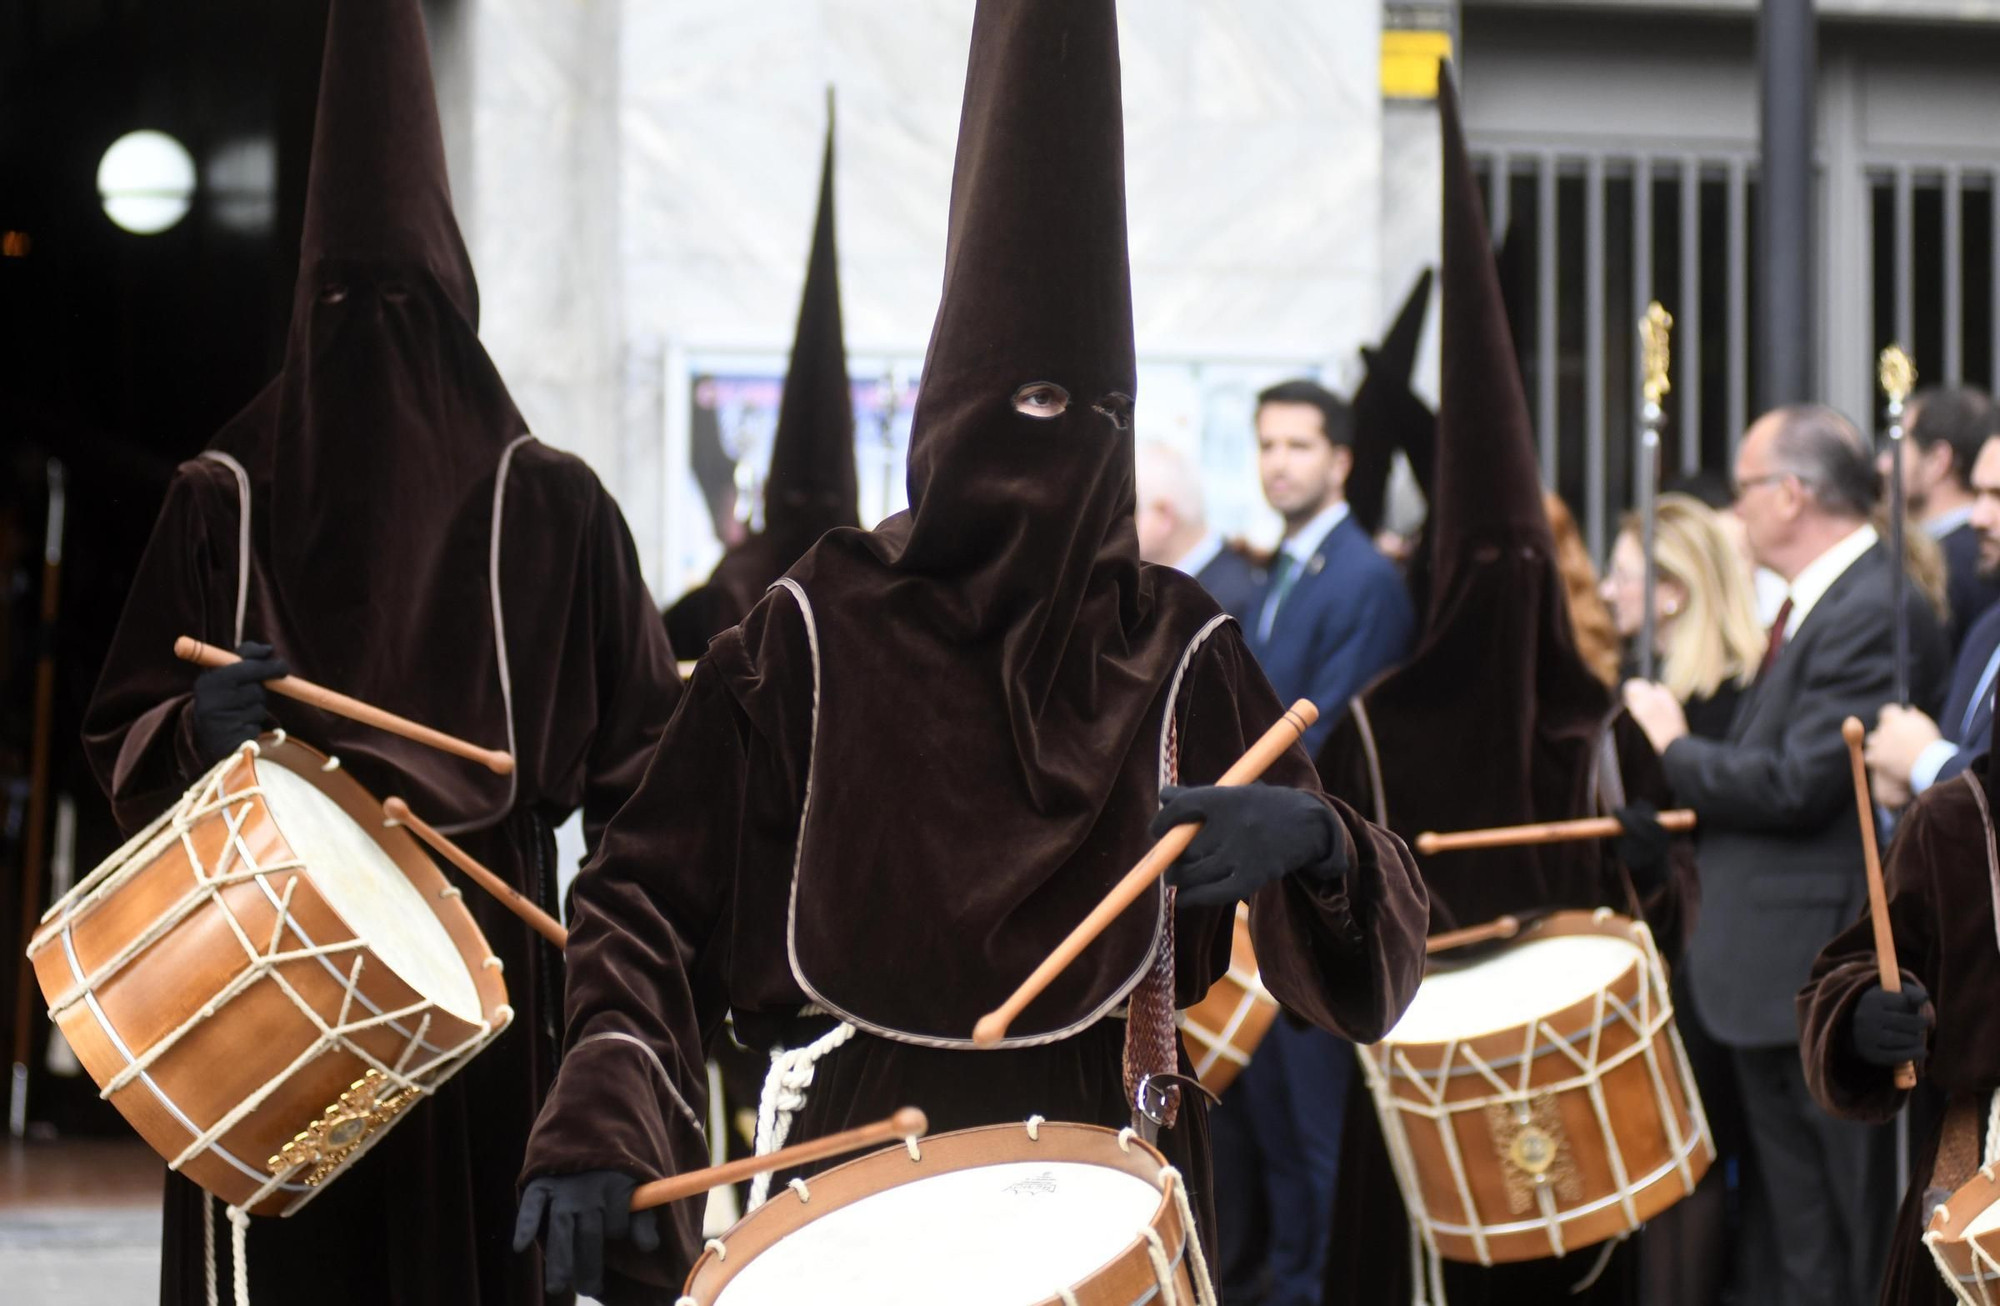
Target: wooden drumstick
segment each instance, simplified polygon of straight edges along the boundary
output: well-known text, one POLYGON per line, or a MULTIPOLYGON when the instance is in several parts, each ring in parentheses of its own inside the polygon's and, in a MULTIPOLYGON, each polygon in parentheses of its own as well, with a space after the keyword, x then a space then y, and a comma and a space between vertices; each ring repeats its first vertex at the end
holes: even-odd
MULTIPOLYGON (((1862 838, 1869 904, 1878 961, 1879 983, 1886 992, 1901 992, 1900 974, 1889 917, 1875 823, 1874 806, 1869 790, 1867 769, 1863 749, 1866 730, 1859 718, 1849 717, 1842 724, 1842 734, 1849 751, 1862 838)), ((1905 1062, 1894 1068, 1894 1082, 1899 1089, 1912 1089, 1918 1080, 1914 1063, 1905 1062)))
POLYGON ((927 1115, 916 1107, 904 1107, 890 1118, 769 1153, 643 1184, 631 1195, 630 1210, 637 1212, 708 1192, 712 1189, 752 1178, 761 1173, 773 1172, 892 1141, 919 1137, 928 1131, 927 1115))
POLYGON ((393 796, 383 801, 383 813, 389 821, 403 825, 472 879, 484 890, 559 948, 566 948, 567 934, 565 928, 537 905, 444 836, 415 815, 401 798, 393 796))
POLYGON ((1516 937, 1521 927, 1518 918, 1512 915, 1504 915, 1484 924, 1431 936, 1426 943, 1427 955, 1479 943, 1516 937))
MULTIPOLYGON (((1618 837, 1624 829, 1615 817, 1596 817, 1564 821, 1470 830, 1452 833, 1423 832, 1416 839, 1416 851, 1427 856, 1443 852, 1540 845, 1618 837)), ((1684 832, 1695 828, 1697 817, 1692 810, 1677 809, 1658 813, 1660 826, 1671 832, 1684 832)))
MULTIPOLYGON (((1000 1042, 1014 1019, 1174 862, 1193 840, 1203 823, 1192 822, 1172 828, 1133 868, 1001 1006, 978 1020, 973 1036, 975 1045, 988 1048, 1000 1042)), ((1215 783, 1221 787, 1240 786, 1253 782, 1285 753, 1318 718, 1318 710, 1310 700, 1300 699, 1215 783)))
MULTIPOLYGON (((268 690, 325 711, 407 738, 447 753, 479 763, 498 775, 511 775, 516 761, 506 752, 487 749, 291 675, 262 682, 268 690)), ((183 636, 175 640, 174 653, 183 660, 211 669, 240 662, 238 654, 183 636)))

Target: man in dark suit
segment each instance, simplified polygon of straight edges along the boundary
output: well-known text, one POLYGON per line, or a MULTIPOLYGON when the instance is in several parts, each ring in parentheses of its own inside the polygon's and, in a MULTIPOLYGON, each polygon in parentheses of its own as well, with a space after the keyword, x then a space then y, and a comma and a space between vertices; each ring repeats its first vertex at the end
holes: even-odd
MULTIPOLYGON (((1794 1001, 1820 947, 1856 916, 1866 897, 1850 767, 1840 725, 1849 715, 1870 721, 1895 695, 1892 562, 1868 521, 1881 482, 1866 442, 1849 421, 1825 407, 1802 405, 1766 413, 1746 433, 1736 459, 1737 507, 1756 559, 1789 582, 1762 671, 1740 704, 1725 740, 1691 737, 1678 704, 1661 687, 1637 682, 1627 687, 1627 703, 1659 751, 1679 801, 1697 811, 1701 827, 1702 910, 1690 948, 1691 990, 1700 1015, 1734 1056, 1761 1187, 1758 1195, 1776 1232, 1783 1277, 1780 1306, 1862 1306, 1875 1300, 1891 1213, 1887 1131, 1827 1117, 1810 1098, 1801 1066, 1794 1001)), ((1946 668, 1945 642, 1937 620, 1913 584, 1903 594, 1914 701, 1927 709, 1938 703, 1946 668)))
MULTIPOLYGON (((1936 784, 1956 777, 1987 747, 1995 708, 1994 687, 2000 676, 2000 604, 1989 608, 1972 623, 1960 644, 1950 692, 1943 711, 1935 721, 1918 709, 1893 704, 1885 706, 1867 742, 1867 755, 1878 800, 1897 808, 1936 784)), ((1972 467, 1973 496, 1963 533, 1974 537, 1977 578, 1988 585, 2000 576, 2000 436, 1988 436, 1972 467)))
MULTIPOLYGON (((1313 381, 1284 382, 1259 394, 1256 418, 1260 475, 1266 499, 1285 519, 1285 536, 1269 566, 1262 592, 1245 619, 1252 650, 1284 702, 1307 696, 1320 708, 1320 719, 1303 740, 1314 755, 1355 694, 1407 655, 1416 629, 1414 612, 1402 579, 1350 514, 1344 491, 1352 463, 1353 418, 1349 406, 1313 381)), ((1321 1299, 1346 1097, 1354 1071, 1353 1048, 1345 1041, 1281 1015, 1212 1117, 1222 1289, 1230 1306, 1317 1306, 1321 1299)))
POLYGON ((1260 475, 1266 499, 1285 519, 1284 537, 1270 564, 1264 592, 1249 634, 1252 649, 1283 700, 1309 697, 1321 711, 1319 722, 1303 736, 1306 750, 1315 754, 1355 693, 1408 654, 1416 623, 1407 591, 1393 565, 1380 555, 1349 510, 1344 491, 1352 464, 1353 418, 1348 405, 1313 381, 1296 380, 1274 386, 1259 394, 1256 420, 1260 475))
MULTIPOLYGON (((2000 598, 2000 580, 1980 568, 1978 535, 1969 521, 1974 498, 1971 482, 1975 462, 1987 438, 1995 433, 1996 414, 1992 398, 1974 387, 1923 389, 1912 398, 1905 417, 1906 437, 1902 443, 1905 499, 1909 515, 1939 544, 1947 569, 1947 592, 1952 619, 1949 637, 1954 652, 1965 641, 1978 618, 2000 598)), ((1885 477, 1889 471, 1887 451, 1879 458, 1885 477)))
POLYGON ((1203 489, 1188 459, 1176 447, 1158 442, 1145 442, 1136 449, 1137 526, 1142 560, 1173 567, 1194 577, 1227 613, 1245 624, 1260 595, 1264 568, 1239 544, 1228 541, 1208 526, 1203 489))

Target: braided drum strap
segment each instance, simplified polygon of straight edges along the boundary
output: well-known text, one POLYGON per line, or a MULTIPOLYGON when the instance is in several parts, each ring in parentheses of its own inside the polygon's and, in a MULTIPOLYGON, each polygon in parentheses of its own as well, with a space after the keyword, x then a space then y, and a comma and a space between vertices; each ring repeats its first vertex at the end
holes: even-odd
MULTIPOLYGON (((1131 993, 1124 1051, 1123 1078, 1128 1103, 1170 1128, 1178 1117, 1179 1089, 1170 1085, 1147 1094, 1154 1110, 1144 1111, 1149 1104, 1140 1098, 1146 1078, 1173 1075, 1179 1071, 1175 981, 1175 890, 1169 886, 1163 894, 1164 919, 1157 948, 1145 975, 1131 993)), ((1171 782, 1179 782, 1177 720, 1169 725, 1166 769, 1171 782)))

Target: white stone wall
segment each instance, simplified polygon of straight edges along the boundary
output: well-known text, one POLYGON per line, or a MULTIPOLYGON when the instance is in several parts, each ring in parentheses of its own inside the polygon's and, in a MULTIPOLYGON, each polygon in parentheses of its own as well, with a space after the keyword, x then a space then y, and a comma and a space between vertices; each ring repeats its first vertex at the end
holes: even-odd
MULTIPOLYGON (((683 462, 689 360, 723 355, 784 365, 807 248, 829 83, 838 91, 838 203, 847 337, 860 373, 880 360, 910 367, 920 358, 936 303, 972 0, 566 0, 456 0, 439 56, 459 202, 482 279, 486 342, 541 437, 586 456, 621 500, 658 596, 669 597, 701 566, 707 528, 669 471, 683 462)), ((1139 402, 1141 432, 1201 450, 1218 519, 1231 529, 1264 531, 1249 459, 1247 394, 1280 375, 1321 366, 1337 384, 1352 384, 1356 346, 1376 335, 1407 281, 1411 232, 1397 234, 1393 274, 1385 262, 1384 135, 1378 80, 1379 6, 1371 0, 1128 0, 1122 7, 1129 209, 1139 350, 1146 369, 1139 402)))

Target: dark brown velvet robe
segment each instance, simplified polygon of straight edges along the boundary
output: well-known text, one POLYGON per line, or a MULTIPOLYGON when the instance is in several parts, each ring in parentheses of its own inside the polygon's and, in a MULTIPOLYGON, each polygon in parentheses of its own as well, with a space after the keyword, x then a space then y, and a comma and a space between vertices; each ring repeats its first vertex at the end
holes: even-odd
MULTIPOLYGON (((422 20, 415 0, 333 0, 329 16, 297 285, 283 371, 174 478, 85 719, 85 750, 123 825, 143 825, 206 770, 192 733, 191 668, 172 659, 172 640, 183 633, 227 649, 245 638, 270 643, 298 675, 518 758, 512 778, 275 696, 275 722, 331 754, 377 796, 397 795, 546 910, 557 908, 553 828, 581 806, 592 842, 633 788, 680 691, 672 654, 617 507, 583 463, 534 442, 477 336, 477 284, 452 212, 422 20)), ((254 1302, 490 1306, 541 1302, 538 1259, 512 1253, 513 1175, 556 1060, 562 959, 510 913, 474 892, 465 900, 502 959, 514 1025, 295 1217, 256 1221, 247 1242, 254 1302)), ((202 1193, 185 1180, 168 1178, 161 1297, 168 1304, 206 1302, 202 1193)), ((230 1297, 226 1224, 219 1280, 230 1297)))
MULTIPOLYGON (((276 722, 332 754, 372 793, 404 795, 436 824, 480 823, 454 837, 477 859, 553 913, 558 909, 553 829, 580 806, 591 844, 637 782, 679 691, 672 659, 620 514, 594 476, 574 458, 532 443, 517 451, 509 477, 500 556, 516 719, 517 793, 500 811, 462 811, 423 800, 424 777, 471 766, 273 696, 276 722)), ((513 1181, 532 1120, 555 1071, 562 985, 561 957, 524 924, 488 897, 468 891, 465 900, 501 960, 516 1020, 509 1030, 296 1217, 254 1221, 248 1243, 253 1302, 526 1305, 542 1302, 536 1256, 512 1253, 513 1181)), ((202 774, 191 733, 191 668, 172 659, 172 639, 182 633, 225 647, 234 643, 239 493, 230 470, 206 458, 184 465, 172 484, 86 720, 86 750, 126 829, 142 825, 202 774)), ((414 645, 384 626, 376 664, 360 676, 320 668, 284 627, 280 597, 254 565, 243 633, 272 642, 298 673, 418 718, 440 702, 472 702, 492 721, 501 713, 496 679, 467 671, 490 663, 491 625, 474 613, 456 641, 414 645)), ((206 1302, 200 1190, 170 1175, 166 1197, 162 1302, 206 1302)), ((227 1225, 221 1238, 223 1299, 230 1300, 227 1225)), ((484 534, 486 513, 474 512, 474 534, 484 534)), ((472 502, 491 502, 490 478, 472 502)))
MULTIPOLYGON (((1897 961, 1906 981, 1914 978, 1929 992, 1937 1015, 1929 1057, 1919 1071, 1927 1086, 1948 1096, 1953 1106, 1969 1103, 1982 1134, 1990 1095, 2000 1084, 2000 1042, 1990 1021, 2000 994, 2000 937, 1996 937, 1995 894, 2000 893, 1991 844, 1974 787, 1982 783, 1989 762, 1984 758, 1959 777, 1930 789, 1905 813, 1883 870, 1897 961)), ((1910 1095, 1894 1088, 1891 1069, 1864 1063, 1849 1050, 1851 1012, 1861 994, 1879 983, 1871 918, 1866 914, 1824 947, 1798 1000, 1802 1052, 1808 1085, 1821 1105, 1837 1116, 1874 1123, 1888 1122, 1910 1095)), ((1925 1187, 1930 1183, 1940 1141, 1934 1122, 1930 1136, 1912 1139, 1912 1184, 1898 1213, 1881 1299, 1885 1306, 1949 1306, 1954 1300, 1921 1240, 1925 1187)))
MULTIPOLYGON (((730 1009, 746 1042, 799 1046, 826 1026, 793 1019, 807 999, 787 960, 786 921, 815 704, 805 623, 789 591, 776 592, 739 628, 723 633, 699 667, 635 798, 608 830, 599 855, 577 885, 569 964, 569 1021, 563 1069, 531 1142, 526 1176, 610 1168, 640 1175, 667 1174, 706 1164, 703 1048, 730 1009)), ((1124 1023, 1109 1018, 1050 1045, 986 1052, 926 1048, 861 1034, 821 1062, 792 1138, 808 1138, 920 1104, 936 1130, 1043 1117, 1122 1126, 1130 1121, 1120 1076, 1124 1023)), ((1424 898, 1403 846, 1339 806, 1354 867, 1341 889, 1322 895, 1286 880, 1253 901, 1253 928, 1266 982, 1294 1012, 1359 1039, 1377 1036, 1402 1010, 1420 969, 1424 898)), ((1281 707, 1228 624, 1195 655, 1179 700, 1181 776, 1189 783, 1212 781, 1276 718, 1281 707)), ((674 1208, 677 1239, 650 1261, 615 1245, 612 1303, 671 1302, 698 1246, 699 1203, 674 1208)), ((1177 1002, 1191 1005, 1227 967, 1231 916, 1221 909, 1182 912, 1177 926, 1177 1002)), ((1209 1202, 1205 1110, 1184 1101, 1181 1124, 1162 1136, 1200 1204, 1209 1202)), ((903 725, 912 750, 981 748, 935 713, 913 712, 903 725)), ((898 902, 854 901, 844 911, 850 923, 890 921, 914 935, 926 928, 898 902)), ((1296 748, 1268 773, 1266 781, 1316 789, 1309 761, 1296 748)), ((1106 886, 1147 847, 1143 835, 1105 853, 1099 870, 1106 886)), ((921 988, 929 979, 892 954, 875 956, 882 974, 921 988)), ((961 864, 941 863, 935 873, 949 881, 994 855, 974 837, 961 864)), ((888 831, 924 820, 924 812, 885 801, 878 817, 888 831)), ((1047 850, 1030 845, 1005 849, 1008 860, 1032 866, 1047 850)), ((967 1036, 984 1007, 962 1000, 957 1022, 967 1036)))

